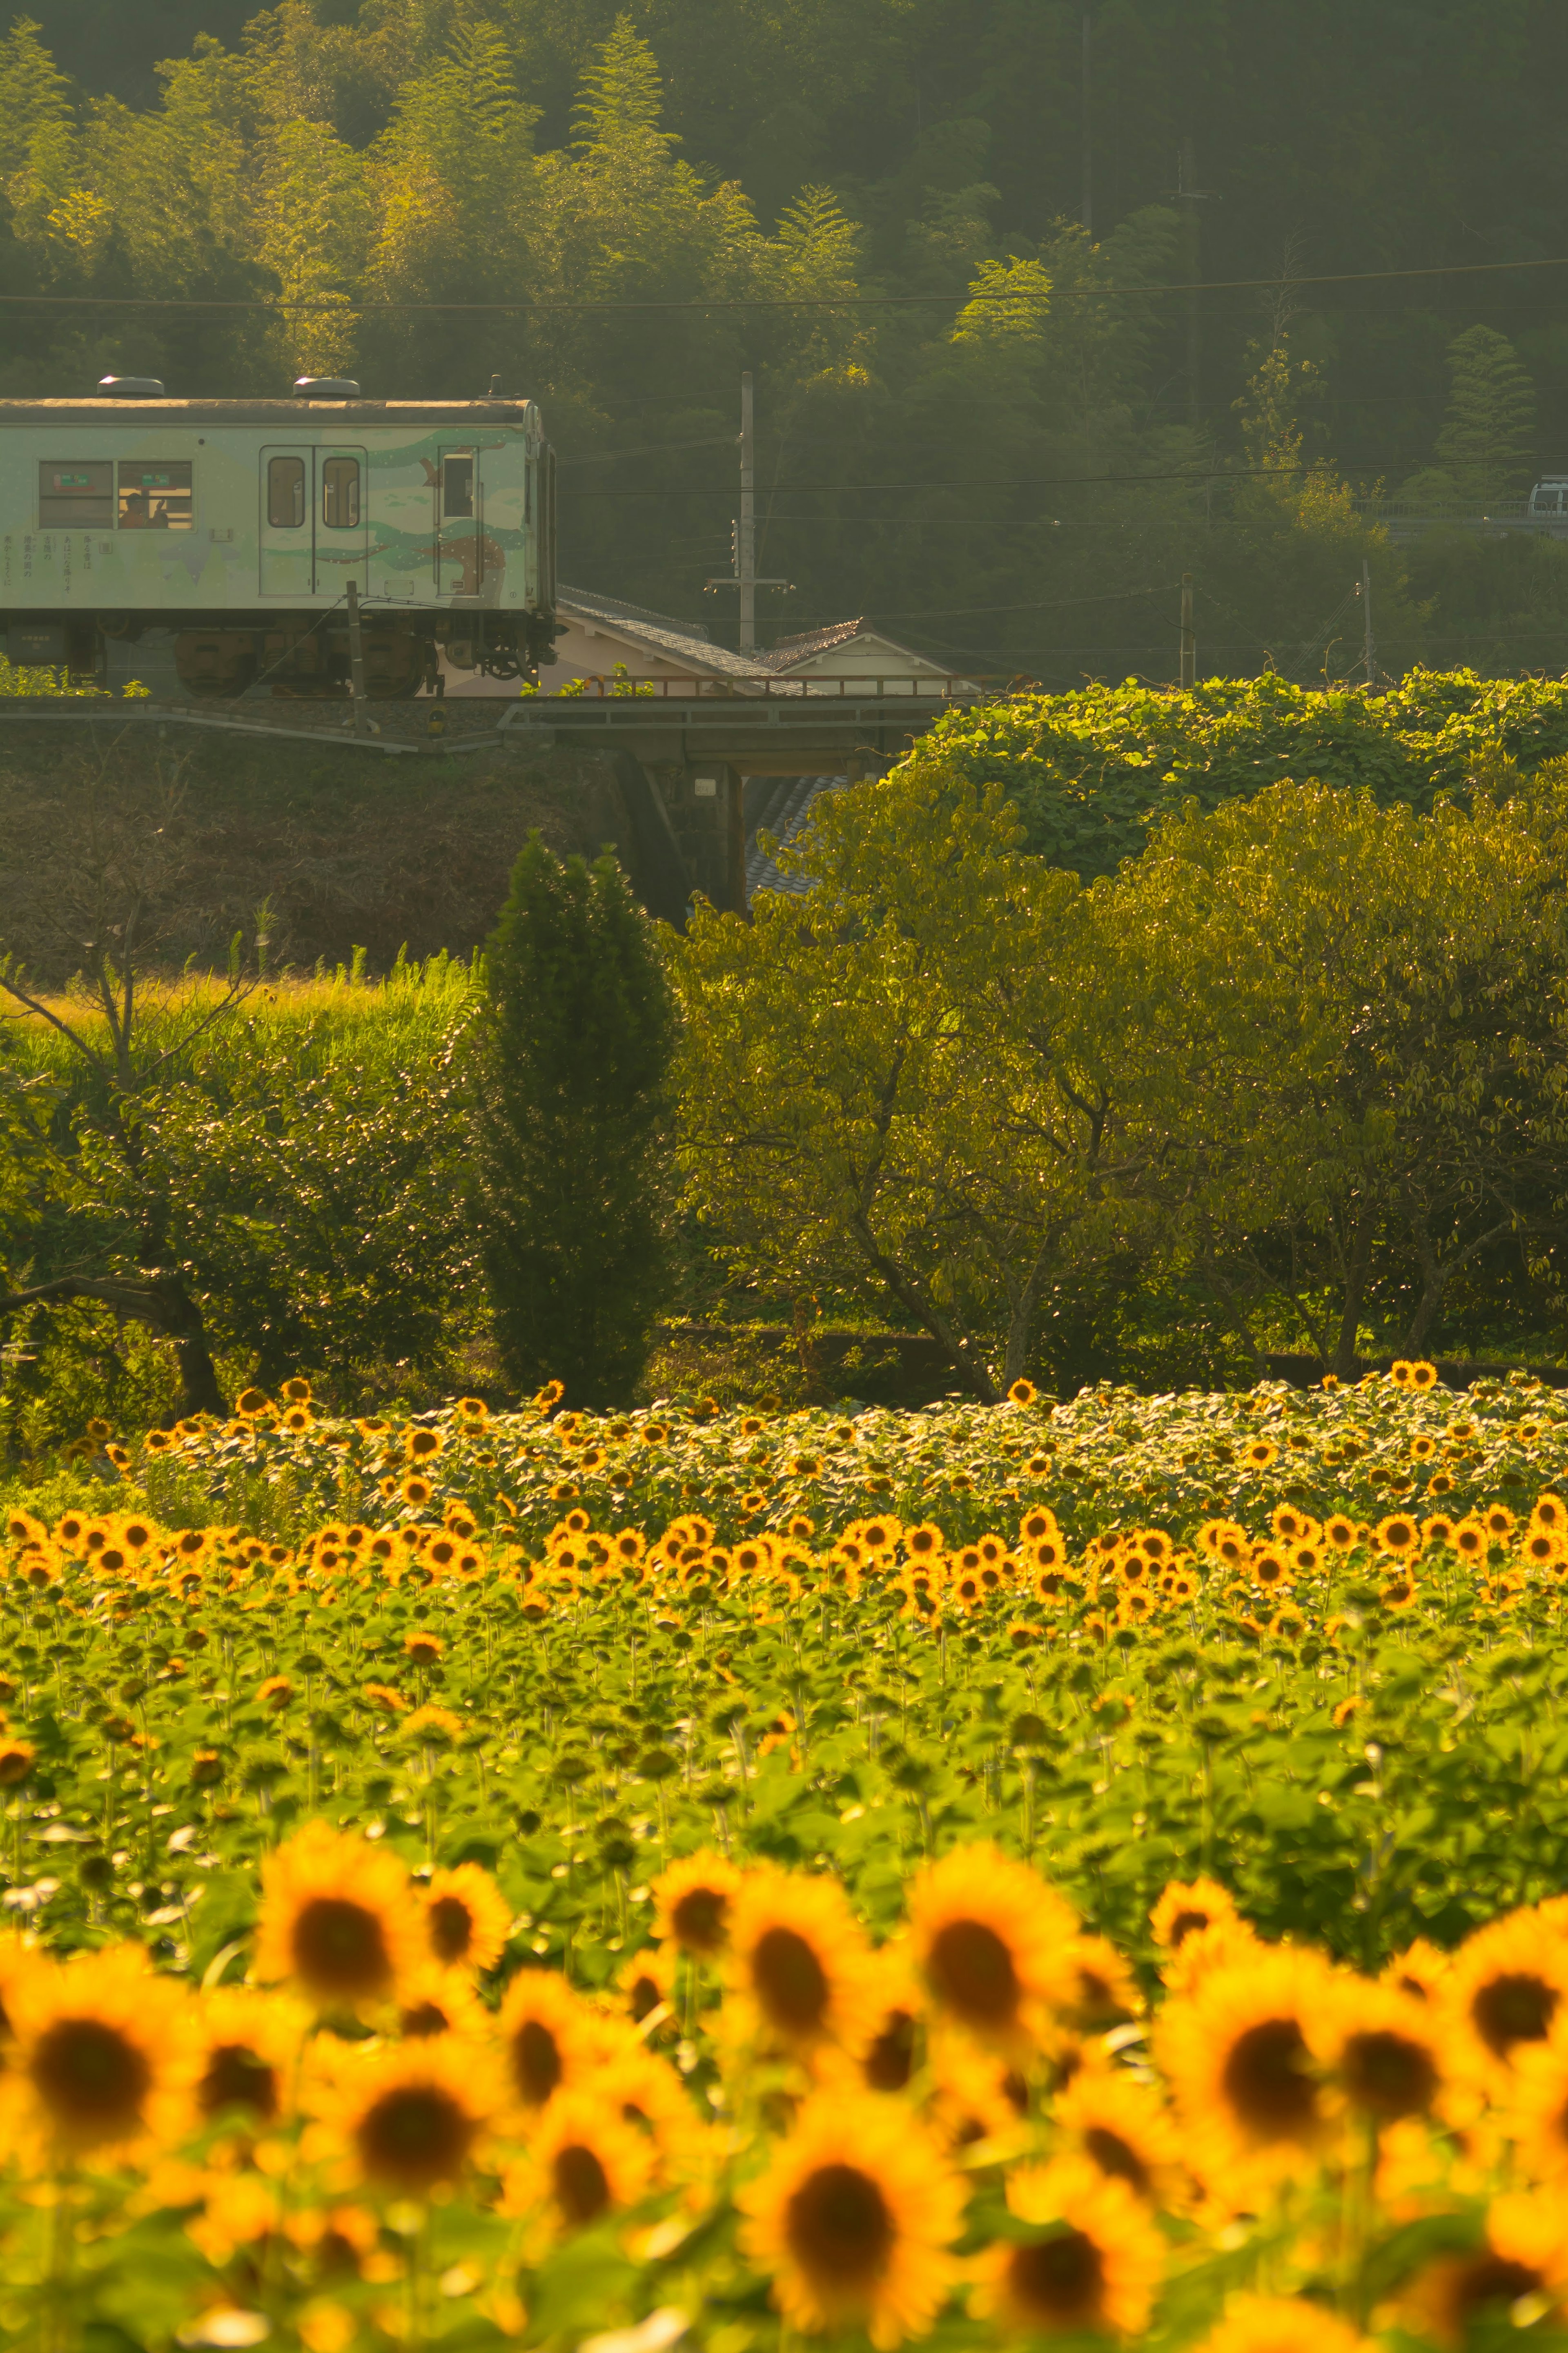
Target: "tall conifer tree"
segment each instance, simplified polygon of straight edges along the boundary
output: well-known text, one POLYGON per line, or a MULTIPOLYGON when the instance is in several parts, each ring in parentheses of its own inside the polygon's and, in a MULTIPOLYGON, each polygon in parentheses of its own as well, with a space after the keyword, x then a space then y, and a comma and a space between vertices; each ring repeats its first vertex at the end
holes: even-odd
POLYGON ((673 1005, 654 927, 637 906, 614 856, 559 862, 534 834, 516 862, 509 899, 485 954, 486 1010, 479 1037, 473 1180, 485 1271, 502 1366, 509 1379, 525 1390, 558 1377, 574 1405, 625 1403, 643 1365, 667 1281, 668 1075, 673 1039, 673 1005))

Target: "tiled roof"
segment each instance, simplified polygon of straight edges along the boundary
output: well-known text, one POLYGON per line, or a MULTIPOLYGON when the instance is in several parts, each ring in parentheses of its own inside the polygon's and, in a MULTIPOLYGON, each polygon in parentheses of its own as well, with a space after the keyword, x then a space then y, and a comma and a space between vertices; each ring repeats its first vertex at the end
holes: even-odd
POLYGON ((854 640, 867 626, 863 618, 856 618, 779 639, 771 649, 757 658, 770 669, 776 670, 795 664, 805 658, 854 640))
POLYGON ((562 585, 557 591, 557 610, 609 625, 679 660, 689 662, 694 671, 751 679, 763 679, 772 674, 759 659, 737 654, 710 641, 701 626, 562 585))
POLYGON ((810 886, 802 875, 782 873, 773 858, 763 851, 755 838, 759 831, 766 831, 781 848, 794 841, 806 823, 816 799, 824 793, 844 786, 848 778, 841 776, 780 779, 759 811, 746 847, 746 889, 748 902, 760 892, 770 891, 791 895, 805 895, 810 886))

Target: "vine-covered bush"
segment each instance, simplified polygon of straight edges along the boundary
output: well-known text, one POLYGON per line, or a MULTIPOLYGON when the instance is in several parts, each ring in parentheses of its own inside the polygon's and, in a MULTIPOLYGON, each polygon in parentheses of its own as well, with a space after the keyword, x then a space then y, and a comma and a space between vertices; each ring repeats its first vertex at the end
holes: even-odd
POLYGON ((1558 680, 1492 680, 1470 671, 1439 672, 1416 669, 1384 691, 1310 690, 1271 672, 1252 680, 1210 680, 1186 692, 1129 682, 1117 688, 1097 684, 1069 694, 1023 693, 944 717, 921 740, 912 758, 955 767, 974 782, 1003 782, 1020 806, 1030 849, 1088 878, 1110 872, 1142 848, 1152 823, 1194 798, 1205 809, 1287 777, 1315 776, 1331 785, 1368 788, 1382 801, 1404 800, 1425 811, 1441 793, 1462 792, 1472 776, 1511 760, 1526 770, 1568 754, 1568 682, 1558 680))

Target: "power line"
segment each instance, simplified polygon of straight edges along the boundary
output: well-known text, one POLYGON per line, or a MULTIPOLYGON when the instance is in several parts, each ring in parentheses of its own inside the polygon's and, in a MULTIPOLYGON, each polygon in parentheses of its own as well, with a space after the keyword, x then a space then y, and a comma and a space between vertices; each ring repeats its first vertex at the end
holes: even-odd
MULTIPOLYGON (((531 311, 612 314, 637 311, 712 311, 751 310, 832 310, 910 307, 983 307, 989 302, 1016 310, 1024 297, 1005 293, 978 295, 963 293, 779 297, 645 299, 603 301, 531 297, 505 302, 416 302, 365 300, 343 295, 323 299, 181 297, 8 293, 0 295, 0 304, 131 310, 257 311, 298 315, 321 311, 344 319, 363 315, 521 315, 531 311)), ((1134 300, 1165 295, 1261 290, 1510 273, 1536 269, 1568 268, 1567 255, 1507 262, 1433 265, 1370 271, 1262 278, 1246 280, 1152 282, 1138 287, 1096 286, 1054 287, 1039 306, 1068 300, 1134 300)))
MULTIPOLYGON (((1008 479, 974 478, 919 482, 873 482, 776 483, 771 488, 779 493, 846 494, 961 490, 969 492, 994 490, 1012 491, 1053 488, 1105 485, 1137 487, 1162 482, 1201 484, 1256 478, 1276 479, 1331 474, 1344 467, 1364 473, 1398 461, 1359 459, 1284 466, 1212 468, 1199 471, 1189 469, 1127 474, 1107 474, 1008 479)), ((575 491, 576 499, 729 498, 734 494, 727 485, 711 489, 687 487, 644 487, 575 491)), ((818 520, 776 517, 773 520, 818 520)))

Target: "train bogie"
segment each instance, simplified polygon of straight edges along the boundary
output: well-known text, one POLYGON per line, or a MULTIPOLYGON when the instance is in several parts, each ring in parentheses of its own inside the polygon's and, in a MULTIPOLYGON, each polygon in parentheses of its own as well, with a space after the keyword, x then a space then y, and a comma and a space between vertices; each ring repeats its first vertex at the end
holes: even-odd
POLYGON ((349 586, 356 589, 365 691, 378 697, 410 695, 436 681, 441 662, 513 679, 549 657, 554 633, 554 463, 532 402, 383 403, 357 399, 191 402, 114 397, 0 404, 0 644, 13 661, 95 669, 104 639, 169 631, 179 677, 192 694, 231 697, 258 686, 298 696, 346 694, 352 669, 349 586))

